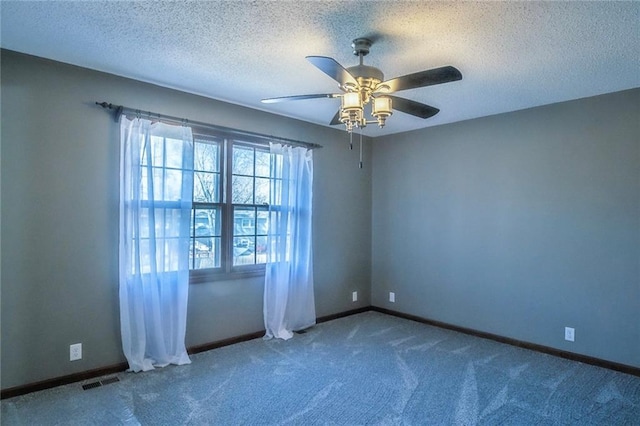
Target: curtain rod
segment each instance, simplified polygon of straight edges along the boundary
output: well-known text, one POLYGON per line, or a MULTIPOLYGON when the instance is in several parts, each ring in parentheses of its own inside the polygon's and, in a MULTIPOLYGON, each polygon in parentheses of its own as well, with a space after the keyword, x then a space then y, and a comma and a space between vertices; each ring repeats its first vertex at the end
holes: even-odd
POLYGON ((305 147, 311 149, 315 149, 322 148, 322 145, 294 140, 275 136, 246 131, 242 131, 230 128, 173 116, 166 115, 157 113, 104 102, 96 102, 94 103, 106 109, 115 111, 114 120, 118 122, 122 114, 132 114, 138 116, 144 116, 150 119, 155 119, 169 124, 190 125, 241 135, 248 136, 271 139, 277 142, 283 142, 290 145, 305 147))

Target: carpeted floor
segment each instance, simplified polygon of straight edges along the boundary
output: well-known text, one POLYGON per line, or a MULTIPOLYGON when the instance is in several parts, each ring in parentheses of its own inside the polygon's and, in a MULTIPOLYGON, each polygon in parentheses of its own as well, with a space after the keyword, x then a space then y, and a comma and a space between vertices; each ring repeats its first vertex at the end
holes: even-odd
POLYGON ((96 424, 193 425, 311 425, 315 424, 344 425, 382 424, 389 425, 640 425, 640 378, 418 323, 374 312, 367 312, 318 325, 288 341, 258 339, 192 356, 192 365, 167 368, 139 374, 121 373, 118 382, 87 390, 79 383, 1 401, 2 425, 96 424))

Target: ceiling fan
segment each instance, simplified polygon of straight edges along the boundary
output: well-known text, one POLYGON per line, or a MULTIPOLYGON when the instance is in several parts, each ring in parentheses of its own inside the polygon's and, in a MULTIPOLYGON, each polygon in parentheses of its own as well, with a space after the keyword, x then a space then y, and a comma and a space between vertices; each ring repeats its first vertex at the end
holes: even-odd
POLYGON ((354 128, 363 128, 368 124, 377 122, 380 127, 384 126, 387 118, 392 115, 394 109, 423 119, 431 117, 440 112, 437 108, 411 100, 391 95, 395 92, 455 81, 462 79, 462 75, 459 70, 452 66, 445 66, 406 75, 388 80, 384 80, 384 74, 377 68, 363 64, 363 58, 369 53, 372 42, 369 38, 358 38, 352 41, 353 52, 359 59, 359 64, 345 69, 333 58, 321 56, 307 56, 306 59, 327 75, 339 83, 339 87, 342 93, 315 94, 288 96, 262 99, 262 103, 275 103, 279 102, 320 98, 341 98, 341 107, 331 121, 331 125, 344 124, 350 134, 354 128), (371 114, 377 121, 368 121, 364 115, 364 107, 371 103, 371 114))

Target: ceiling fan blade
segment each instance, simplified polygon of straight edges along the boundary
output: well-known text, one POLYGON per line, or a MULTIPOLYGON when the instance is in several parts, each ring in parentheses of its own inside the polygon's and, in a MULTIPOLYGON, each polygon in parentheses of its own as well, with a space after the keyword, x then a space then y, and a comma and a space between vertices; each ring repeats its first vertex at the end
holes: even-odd
POLYGON ((429 118, 435 115, 439 112, 439 109, 431 106, 407 99, 389 95, 392 100, 392 105, 393 109, 424 119, 429 118))
POLYGON ((348 71, 332 58, 320 56, 307 56, 306 59, 319 69, 342 85, 349 83, 357 86, 358 84, 356 80, 348 71))
POLYGON ((340 111, 339 109, 332 119, 330 123, 330 125, 337 125, 342 124, 340 120, 340 111))
POLYGON ((399 77, 380 83, 378 87, 385 85, 389 87, 389 92, 393 92, 410 89, 445 83, 460 80, 462 79, 462 74, 455 67, 449 66, 442 67, 423 71, 399 77))
POLYGON ((261 102, 264 103, 276 103, 290 101, 311 99, 324 98, 336 98, 342 96, 339 94, 310 94, 308 95, 299 95, 270 98, 262 99, 261 102))

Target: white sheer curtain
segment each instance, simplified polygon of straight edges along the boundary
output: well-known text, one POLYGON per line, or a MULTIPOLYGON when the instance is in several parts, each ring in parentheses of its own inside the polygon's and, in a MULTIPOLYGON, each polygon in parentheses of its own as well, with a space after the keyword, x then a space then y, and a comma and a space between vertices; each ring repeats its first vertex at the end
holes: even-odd
POLYGON ((123 350, 132 372, 145 371, 171 364, 190 364, 185 345, 186 319, 189 275, 189 241, 193 183, 193 145, 191 128, 155 123, 138 118, 130 120, 123 116, 121 120, 121 154, 119 274, 121 331, 123 350))
POLYGON ((313 285, 312 246, 312 201, 313 157, 310 149, 272 144, 270 148, 273 159, 271 178, 272 186, 269 213, 269 230, 264 299, 264 318, 266 333, 265 338, 277 338, 288 339, 292 337, 292 331, 300 330, 315 324, 315 307, 313 285))

